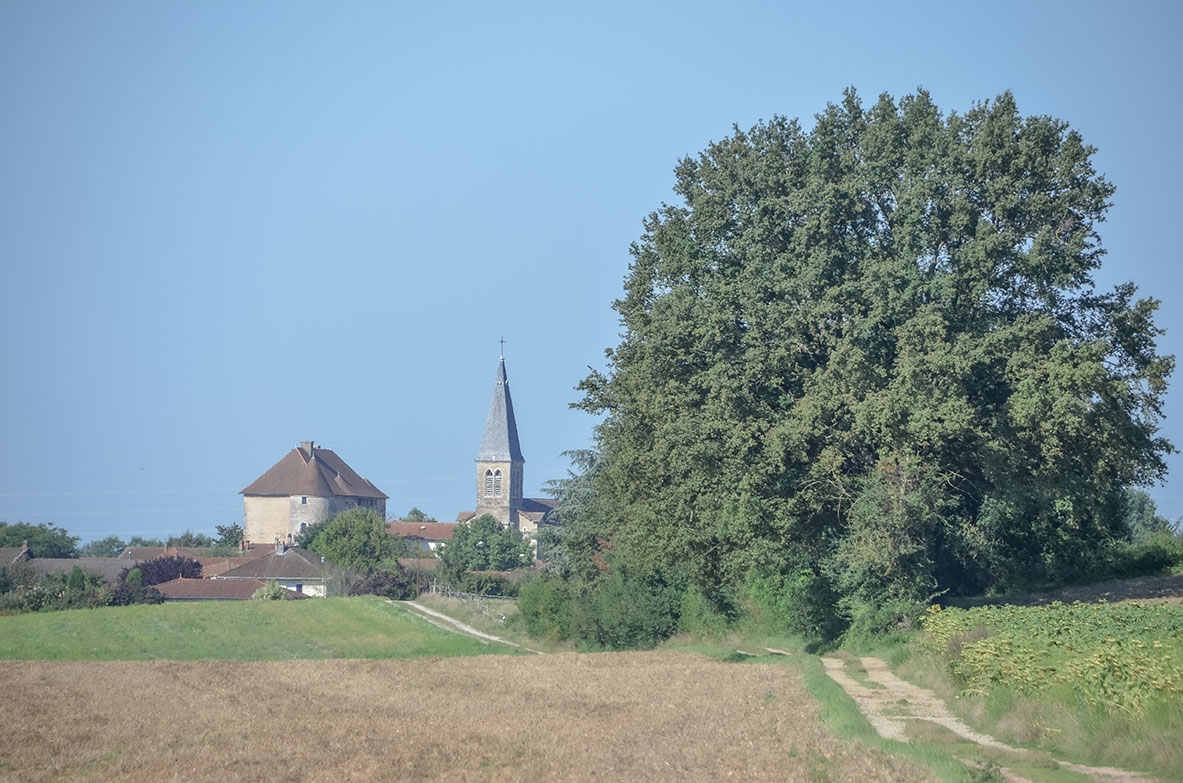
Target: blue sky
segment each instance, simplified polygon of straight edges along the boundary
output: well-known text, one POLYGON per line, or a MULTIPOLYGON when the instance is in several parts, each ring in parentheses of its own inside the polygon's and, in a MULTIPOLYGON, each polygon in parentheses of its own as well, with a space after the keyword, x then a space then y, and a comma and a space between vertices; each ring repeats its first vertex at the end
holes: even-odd
MULTIPOLYGON (((883 91, 899 97, 923 85, 946 113, 1012 89, 1023 113, 1062 117, 1099 149, 1094 162, 1119 189, 1102 238, 1110 254, 1098 280, 1107 287, 1127 279, 1161 301, 1162 350, 1183 356, 1183 316, 1178 247, 1183 11, 1170 2, 738 3, 38 2, 0 3, 0 520, 55 523, 88 540, 109 534, 161 536, 241 521, 241 490, 303 439, 327 445, 386 493, 391 515, 416 506, 445 521, 474 505, 474 465, 502 336, 526 464, 527 495, 567 470, 562 451, 589 446, 593 419, 569 408, 576 384, 619 337, 613 309, 645 214, 674 199, 672 170, 679 159, 775 113, 805 122, 853 85, 868 103, 883 91)), ((1169 518, 1183 517, 1183 459, 1175 457, 1171 481, 1151 493, 1169 518)), ((1183 447, 1183 404, 1178 391, 1169 394, 1164 432, 1183 447)))

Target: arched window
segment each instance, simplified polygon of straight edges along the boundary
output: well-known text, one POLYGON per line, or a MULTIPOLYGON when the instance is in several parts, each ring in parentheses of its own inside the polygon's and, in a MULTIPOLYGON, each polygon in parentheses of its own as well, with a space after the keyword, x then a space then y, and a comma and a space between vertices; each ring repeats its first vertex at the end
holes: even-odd
POLYGON ((493 472, 490 470, 486 470, 485 475, 485 485, 484 494, 487 498, 493 496, 494 481, 493 472))
POLYGON ((502 494, 502 472, 498 469, 494 474, 494 490, 493 494, 499 498, 502 494))

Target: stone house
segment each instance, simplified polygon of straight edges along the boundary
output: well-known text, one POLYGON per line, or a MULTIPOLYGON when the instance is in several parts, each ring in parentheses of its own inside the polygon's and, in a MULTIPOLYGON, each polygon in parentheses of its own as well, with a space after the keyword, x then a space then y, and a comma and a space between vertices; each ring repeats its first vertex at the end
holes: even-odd
POLYGON ((248 542, 271 543, 277 540, 288 544, 309 525, 326 521, 342 511, 357 507, 371 509, 385 519, 387 496, 355 471, 331 450, 316 446, 312 441, 304 441, 241 492, 244 497, 244 537, 248 542))

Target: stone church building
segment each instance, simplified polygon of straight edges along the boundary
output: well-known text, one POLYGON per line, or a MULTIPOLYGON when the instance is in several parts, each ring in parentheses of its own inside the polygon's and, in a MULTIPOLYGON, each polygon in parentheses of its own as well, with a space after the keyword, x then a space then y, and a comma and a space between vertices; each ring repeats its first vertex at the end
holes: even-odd
POLYGON ((523 493, 523 476, 525 459, 521 451, 503 354, 500 360, 486 419, 481 446, 476 461, 476 510, 461 512, 457 517, 457 522, 464 522, 485 514, 491 514, 505 526, 518 530, 527 537, 533 537, 540 525, 547 524, 555 503, 554 499, 540 498, 524 498, 523 493))

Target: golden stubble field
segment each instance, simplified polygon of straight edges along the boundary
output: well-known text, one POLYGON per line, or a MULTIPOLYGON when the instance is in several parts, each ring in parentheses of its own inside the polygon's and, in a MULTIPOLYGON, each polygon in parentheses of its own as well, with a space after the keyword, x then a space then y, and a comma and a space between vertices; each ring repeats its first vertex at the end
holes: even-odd
POLYGON ((648 652, 396 660, 347 660, 271 662, 0 662, 5 720, 0 736, 0 779, 7 781, 177 780, 198 781, 445 780, 449 781, 638 780, 918 781, 932 778, 928 770, 828 732, 795 667, 772 664, 728 664, 685 652, 648 652))

